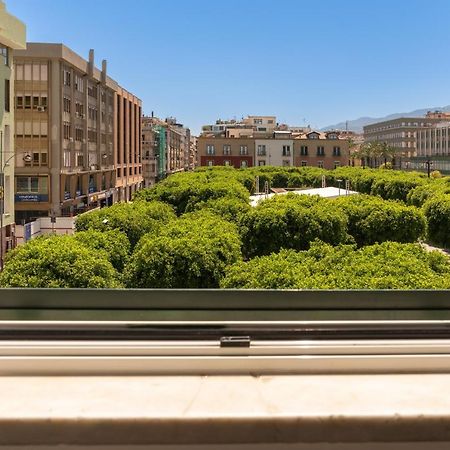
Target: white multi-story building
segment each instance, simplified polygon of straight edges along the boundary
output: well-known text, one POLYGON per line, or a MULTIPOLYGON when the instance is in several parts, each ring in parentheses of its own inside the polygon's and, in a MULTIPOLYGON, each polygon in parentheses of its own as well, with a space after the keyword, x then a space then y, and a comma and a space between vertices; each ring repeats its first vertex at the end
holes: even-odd
POLYGON ((261 166, 265 165, 286 167, 293 166, 293 155, 294 153, 292 136, 290 132, 275 131, 272 138, 255 139, 255 166, 261 166))

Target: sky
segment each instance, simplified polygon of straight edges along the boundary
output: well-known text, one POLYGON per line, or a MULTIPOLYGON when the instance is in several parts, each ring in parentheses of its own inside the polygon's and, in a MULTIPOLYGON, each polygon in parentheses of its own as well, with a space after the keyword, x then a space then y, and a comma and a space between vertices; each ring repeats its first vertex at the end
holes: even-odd
POLYGON ((8 10, 26 23, 28 42, 61 42, 87 59, 90 48, 95 49, 96 64, 100 67, 102 59, 107 59, 109 75, 143 100, 144 113, 163 117, 174 116, 197 134, 203 124, 214 123, 216 119, 240 118, 247 115, 277 115, 278 122, 293 125, 309 125, 318 128, 363 116, 379 117, 387 114, 450 104, 450 35, 448 28, 450 0, 392 0, 257 0, 5 0, 8 10))

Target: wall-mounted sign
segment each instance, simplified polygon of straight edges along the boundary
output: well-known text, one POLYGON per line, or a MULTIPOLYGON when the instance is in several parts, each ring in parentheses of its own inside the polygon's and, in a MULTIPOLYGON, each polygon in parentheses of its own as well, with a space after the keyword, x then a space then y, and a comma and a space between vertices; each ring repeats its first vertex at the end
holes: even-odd
POLYGON ((49 198, 48 194, 38 194, 31 193, 27 194, 16 194, 15 197, 15 202, 48 202, 49 198))

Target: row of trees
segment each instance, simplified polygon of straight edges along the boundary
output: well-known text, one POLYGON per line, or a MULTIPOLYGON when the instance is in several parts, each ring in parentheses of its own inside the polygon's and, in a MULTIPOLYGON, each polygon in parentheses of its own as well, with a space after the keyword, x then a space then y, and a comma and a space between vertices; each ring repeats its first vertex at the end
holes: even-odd
POLYGON ((395 149, 385 142, 372 141, 374 142, 367 142, 358 146, 350 144, 353 150, 351 148, 351 158, 361 160, 363 166, 374 167, 378 167, 382 164, 384 168, 391 168, 395 166, 395 160, 398 153, 395 149))
MULTIPOLYGON (((433 256, 423 259, 417 247, 409 245, 427 234, 435 243, 450 244, 450 196, 446 179, 429 180, 420 175, 367 169, 345 168, 328 171, 312 168, 265 168, 238 170, 229 168, 205 169, 192 173, 174 175, 150 189, 139 192, 132 204, 119 204, 77 217, 75 236, 52 236, 35 239, 8 254, 5 269, 0 275, 0 286, 29 287, 80 287, 179 288, 252 287, 236 279, 239 268, 259 267, 259 257, 268 256, 261 263, 266 269, 271 282, 262 282, 257 287, 301 286, 297 281, 284 284, 279 280, 288 275, 278 272, 284 267, 292 266, 291 274, 300 273, 312 254, 322 247, 337 258, 322 259, 314 266, 318 272, 324 263, 338 266, 338 258, 343 259, 343 271, 349 276, 353 269, 360 279, 373 278, 377 266, 366 266, 369 256, 377 259, 386 269, 381 277, 385 281, 367 279, 367 287, 400 287, 395 266, 406 274, 407 258, 413 257, 430 264, 431 271, 442 267, 442 258, 433 256), (294 183, 307 187, 319 184, 325 175, 328 185, 336 183, 339 178, 348 179, 363 192, 379 194, 350 196, 332 200, 289 194, 266 200, 253 209, 249 204, 249 194, 255 191, 255 175, 282 186, 294 183), (391 256, 397 251, 404 256, 403 262, 391 256), (388 241, 396 241, 395 245, 384 243, 388 241), (351 261, 360 261, 358 267, 351 261)), ((443 286, 447 275, 439 269, 430 279, 430 288, 443 286)), ((335 287, 355 287, 356 283, 341 277, 335 287)), ((412 278, 405 282, 404 287, 429 286, 412 278)), ((323 278, 323 286, 334 286, 328 278, 323 278)), ((315 278, 317 287, 321 279, 318 273, 315 278)))
POLYGON ((221 288, 248 289, 450 289, 450 259, 439 252, 427 252, 419 244, 404 244, 389 242, 359 248, 349 245, 332 246, 323 242, 317 241, 312 244, 310 249, 305 251, 284 250, 267 256, 253 258, 249 262, 242 261, 228 268, 225 276, 221 281, 221 288))

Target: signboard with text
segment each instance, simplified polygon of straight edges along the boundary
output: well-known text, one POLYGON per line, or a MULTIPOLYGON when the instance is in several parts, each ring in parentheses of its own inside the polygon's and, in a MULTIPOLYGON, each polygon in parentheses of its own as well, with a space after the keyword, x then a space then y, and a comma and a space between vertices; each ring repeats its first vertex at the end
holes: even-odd
POLYGON ((30 193, 26 194, 16 194, 15 197, 15 201, 18 202, 48 202, 48 194, 39 194, 30 193))

